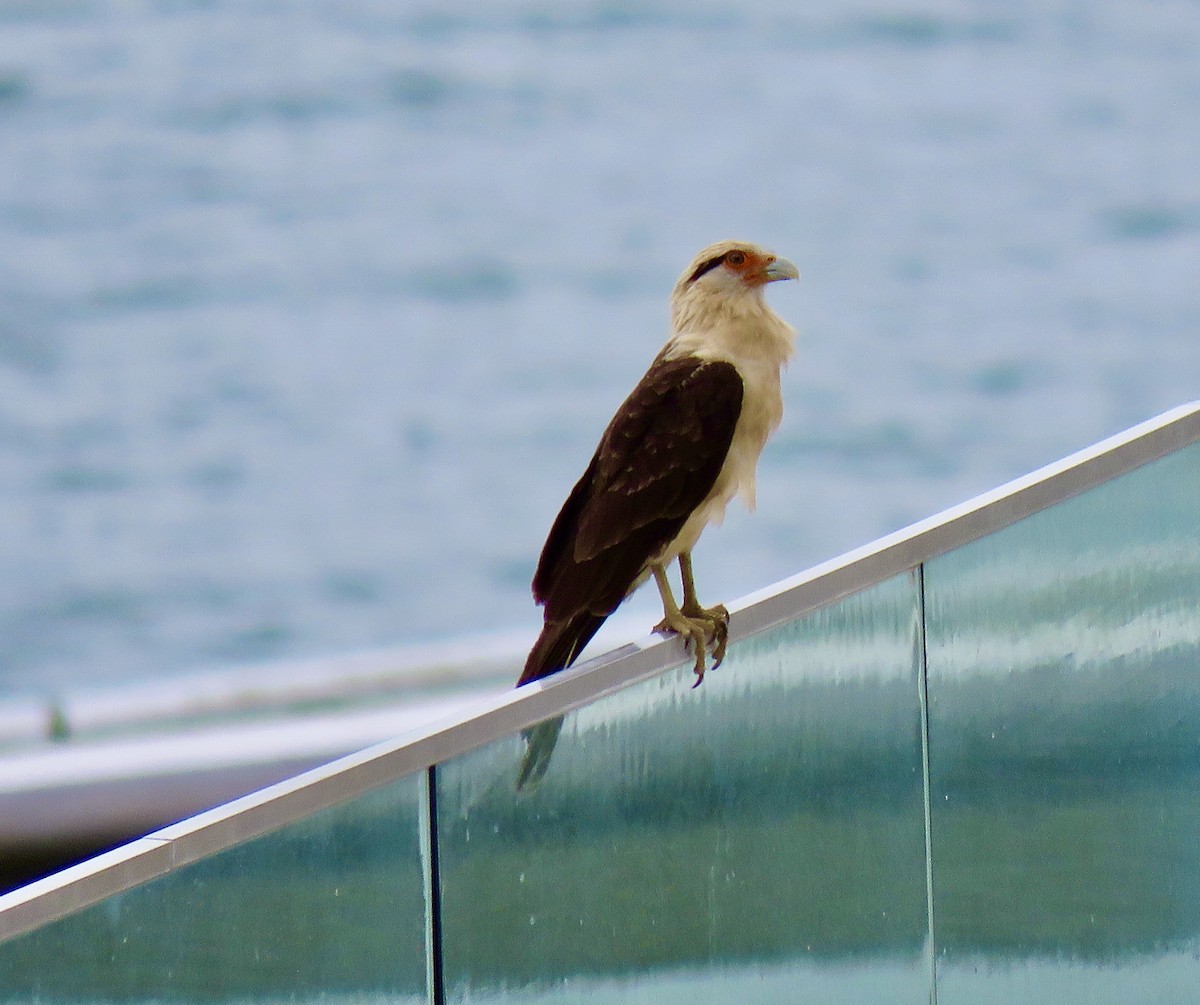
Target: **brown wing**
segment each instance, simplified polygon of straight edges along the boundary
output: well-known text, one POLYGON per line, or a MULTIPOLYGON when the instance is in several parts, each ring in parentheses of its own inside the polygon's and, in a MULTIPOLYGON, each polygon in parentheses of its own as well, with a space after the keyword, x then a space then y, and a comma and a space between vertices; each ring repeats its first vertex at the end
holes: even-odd
POLYGON ((587 614, 591 631, 616 608, 652 558, 674 539, 690 514, 708 496, 726 458, 742 405, 743 381, 733 364, 689 357, 667 360, 657 359, 608 425, 588 468, 567 499, 548 536, 533 581, 534 600, 545 605, 545 622, 565 622, 587 614))

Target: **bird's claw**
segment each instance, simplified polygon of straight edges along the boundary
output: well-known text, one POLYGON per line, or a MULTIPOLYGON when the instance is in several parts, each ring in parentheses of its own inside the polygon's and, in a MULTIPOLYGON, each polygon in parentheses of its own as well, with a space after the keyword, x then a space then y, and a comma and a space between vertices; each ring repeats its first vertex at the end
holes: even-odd
POLYGON ((705 675, 708 650, 712 647, 712 669, 719 667, 725 657, 728 641, 729 612, 722 604, 709 609, 697 607, 680 611, 678 619, 666 617, 653 629, 656 634, 677 634, 683 637, 684 645, 691 649, 695 659, 693 671, 696 676, 693 689, 701 684, 705 675))
POLYGON ((715 669, 721 665, 725 656, 728 644, 730 615, 724 605, 719 605, 706 611, 712 618, 713 636, 712 669, 715 669))

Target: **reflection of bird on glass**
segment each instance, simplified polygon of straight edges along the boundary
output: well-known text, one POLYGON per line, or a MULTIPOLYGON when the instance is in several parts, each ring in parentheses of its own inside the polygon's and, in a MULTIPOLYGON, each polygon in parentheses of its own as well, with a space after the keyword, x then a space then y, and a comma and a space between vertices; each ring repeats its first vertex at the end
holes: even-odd
MULTIPOLYGON (((729 614, 722 605, 705 609, 696 597, 690 553, 707 524, 721 521, 726 505, 737 494, 753 509, 756 465, 763 446, 783 415, 779 373, 793 351, 795 331, 765 305, 763 289, 771 281, 799 278, 795 265, 751 244, 726 240, 702 251, 680 277, 671 296, 672 335, 606 429, 589 466, 571 492, 549 532, 532 583, 534 598, 544 609, 544 627, 530 653, 518 685, 550 675, 571 665, 604 621, 628 595, 652 575, 662 598, 664 618, 655 631, 680 634, 693 651, 696 685, 703 679, 710 645, 715 668, 725 656, 729 614), (682 604, 675 602, 666 570, 677 559, 683 588, 682 604)), ((562 723, 560 716, 528 730, 518 788, 544 775, 562 723)))

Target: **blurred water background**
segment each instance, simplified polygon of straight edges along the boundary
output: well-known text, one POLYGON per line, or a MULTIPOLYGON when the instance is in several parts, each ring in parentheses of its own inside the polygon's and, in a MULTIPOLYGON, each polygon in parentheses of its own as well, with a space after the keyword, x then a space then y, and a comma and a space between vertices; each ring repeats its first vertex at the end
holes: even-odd
MULTIPOLYGON (((801 331, 800 352, 786 379, 787 418, 761 464, 758 514, 735 512, 696 552, 704 599, 728 601, 1200 394, 1200 8, 1194 0, 891 0, 714 2, 585 0, 192 0, 0 0, 0 694, 32 693, 224 666, 538 626, 527 585, 546 530, 607 420, 663 341, 669 286, 699 246, 732 235, 763 242, 798 263, 803 281, 771 288, 771 303, 801 331)), ((656 621, 652 589, 630 603, 656 621)))

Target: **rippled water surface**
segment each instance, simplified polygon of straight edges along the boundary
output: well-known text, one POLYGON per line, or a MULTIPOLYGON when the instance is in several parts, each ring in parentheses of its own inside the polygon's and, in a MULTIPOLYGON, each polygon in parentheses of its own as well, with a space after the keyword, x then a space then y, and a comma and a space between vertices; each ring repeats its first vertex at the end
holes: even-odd
MULTIPOLYGON (((848 3, 382 2, 4 0, 0 23, 0 693, 29 692, 271 658, 537 625, 527 586, 545 531, 608 418, 665 337, 667 290, 698 247, 728 235, 755 238, 798 262, 803 281, 771 288, 772 304, 801 330, 800 352, 786 379, 787 418, 762 463, 757 515, 734 514, 696 553, 704 597, 728 600, 1200 394, 1200 8, 1185 0, 1016 3, 860 0, 848 3)), ((652 620, 653 595, 634 599, 652 620)))

